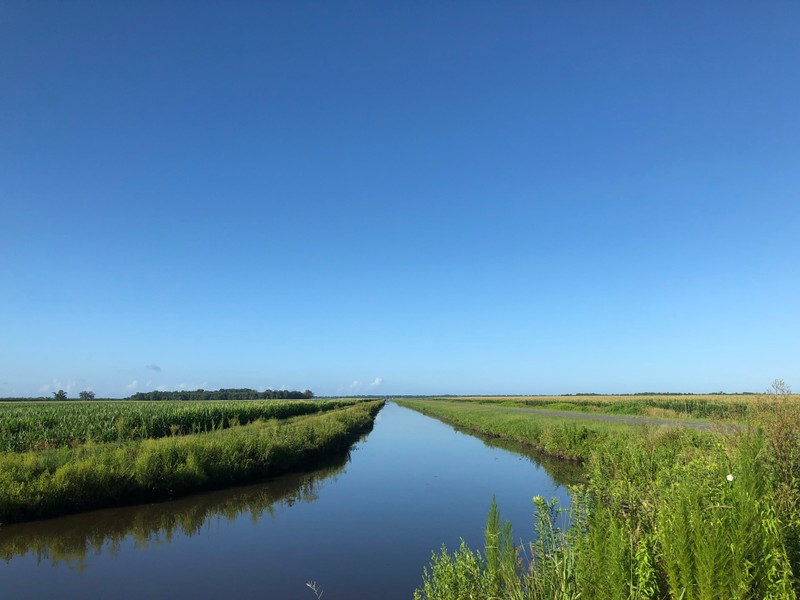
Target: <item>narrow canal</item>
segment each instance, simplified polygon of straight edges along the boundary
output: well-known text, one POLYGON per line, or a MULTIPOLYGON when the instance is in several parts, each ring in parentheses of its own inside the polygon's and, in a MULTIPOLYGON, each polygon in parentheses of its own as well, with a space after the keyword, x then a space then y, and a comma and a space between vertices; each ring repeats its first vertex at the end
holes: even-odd
POLYGON ((323 591, 325 600, 364 598, 409 599, 420 582, 423 568, 442 543, 455 550, 462 536, 472 548, 482 548, 483 529, 491 499, 495 495, 503 517, 511 521, 517 542, 532 539, 533 495, 558 498, 563 505, 569 501, 562 474, 550 465, 548 471, 531 456, 512 449, 497 447, 390 402, 377 417, 373 431, 352 448, 349 456, 311 472, 286 476, 256 485, 198 495, 176 501, 88 513, 46 521, 0 527, 0 599, 91 598, 141 599, 146 598, 194 599, 201 598, 316 599, 306 582, 314 580, 323 591))

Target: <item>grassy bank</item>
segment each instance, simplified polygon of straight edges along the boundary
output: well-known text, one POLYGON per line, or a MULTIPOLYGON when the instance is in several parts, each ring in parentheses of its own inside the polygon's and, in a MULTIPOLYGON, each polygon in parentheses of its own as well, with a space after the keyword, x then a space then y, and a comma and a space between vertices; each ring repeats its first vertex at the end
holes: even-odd
POLYGON ((102 443, 93 442, 38 451, 0 453, 0 524, 40 518, 95 508, 170 498, 193 491, 227 486, 277 474, 346 450, 358 434, 370 428, 383 401, 353 403, 321 414, 260 421, 195 434, 102 443))
MULTIPOLYGON (((506 413, 471 415, 467 409, 461 425, 513 438, 530 434, 530 444, 544 448, 548 444, 560 455, 584 458, 588 484, 573 490, 571 507, 566 514, 539 497, 536 501, 536 540, 524 549, 514 547, 512 534, 503 526, 494 507, 490 515, 483 553, 463 547, 452 555, 445 550, 435 556, 416 598, 682 598, 686 600, 720 598, 796 598, 800 557, 800 404, 796 396, 773 394, 749 400, 746 420, 738 430, 701 432, 673 427, 617 427, 613 430, 593 424, 571 431, 564 424, 530 415, 516 415, 509 421, 506 413), (525 418, 538 421, 538 425, 524 423, 525 418)), ((460 422, 457 413, 439 413, 450 423, 460 422)))
MULTIPOLYGON (((396 400, 398 404, 412 409, 455 426, 496 438, 509 440, 529 446, 551 457, 582 462, 589 459, 594 449, 612 439, 633 433, 643 435, 652 429, 650 426, 602 421, 577 421, 573 419, 487 409, 485 405, 477 408, 425 400, 396 400)), ((671 434, 686 437, 686 443, 699 444, 707 442, 708 436, 694 430, 670 428, 671 434)))
POLYGON ((661 418, 738 420, 748 416, 749 408, 758 396, 747 394, 712 394, 706 395, 670 394, 600 395, 588 394, 584 395, 550 396, 474 396, 429 398, 433 400, 455 403, 469 403, 562 411, 661 418))
POLYGON ((0 527, 0 560, 6 562, 29 553, 35 561, 53 564, 65 562, 80 568, 86 560, 105 546, 119 546, 127 538, 133 538, 138 549, 158 545, 178 535, 189 537, 202 535, 210 522, 232 522, 245 514, 251 519, 258 519, 272 513, 279 503, 291 504, 314 501, 323 482, 342 473, 348 459, 345 453, 331 460, 326 460, 323 467, 284 475, 269 485, 248 485, 196 495, 165 503, 148 503, 110 511, 97 511, 72 516, 68 519, 36 521, 0 527))

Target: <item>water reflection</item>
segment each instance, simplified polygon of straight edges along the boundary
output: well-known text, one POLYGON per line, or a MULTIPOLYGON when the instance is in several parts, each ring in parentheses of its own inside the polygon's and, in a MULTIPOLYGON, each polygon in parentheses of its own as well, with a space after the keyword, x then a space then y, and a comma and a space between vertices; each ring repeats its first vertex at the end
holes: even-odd
POLYGON ((323 467, 312 471, 283 475, 273 480, 255 485, 204 493, 174 501, 96 511, 54 519, 0 527, 0 557, 7 564, 15 557, 30 554, 39 562, 50 561, 53 566, 63 563, 79 571, 85 570, 87 557, 104 553, 116 556, 123 542, 130 539, 139 551, 171 543, 176 534, 191 537, 198 535, 213 522, 230 523, 247 514, 254 525, 268 515, 272 516, 276 507, 281 504, 291 506, 297 503, 309 503, 318 499, 318 491, 323 482, 336 480, 349 460, 349 455, 330 461, 323 467))
POLYGON ((558 486, 565 487, 581 484, 586 482, 585 468, 577 462, 559 459, 537 451, 531 447, 517 442, 485 435, 478 432, 453 425, 449 425, 456 430, 481 440, 485 446, 492 448, 498 448, 512 452, 526 458, 536 466, 541 466, 558 486))

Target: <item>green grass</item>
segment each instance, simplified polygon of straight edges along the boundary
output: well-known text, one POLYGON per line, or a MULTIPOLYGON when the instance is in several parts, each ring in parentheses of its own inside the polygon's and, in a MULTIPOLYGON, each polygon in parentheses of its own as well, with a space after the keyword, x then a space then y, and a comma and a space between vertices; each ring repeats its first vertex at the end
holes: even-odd
MULTIPOLYGON (((415 400, 395 400, 398 404, 451 424, 489 436, 510 440, 527 445, 550 456, 571 460, 583 461, 589 458, 593 448, 604 440, 636 430, 646 431, 651 426, 607 421, 577 421, 573 419, 518 412, 510 412, 483 407, 473 408, 432 401, 415 400)), ((685 434, 692 435, 693 431, 685 434)))
POLYGON ((223 401, 182 402, 178 401, 144 402, 125 401, 0 403, 0 452, 18 452, 75 446, 90 442, 99 443, 154 438, 203 432, 235 425, 243 425, 259 419, 283 418, 332 410, 353 404, 356 400, 257 400, 253 401, 223 401))
POLYGON ((483 554, 463 546, 452 554, 445 549, 434 555, 416 599, 496 598, 546 599, 552 598, 643 599, 678 598, 685 600, 765 598, 796 598, 800 568, 800 403, 796 395, 774 394, 748 400, 748 419, 741 428, 706 432, 677 427, 607 426, 592 422, 590 426, 569 425, 537 415, 514 415, 504 412, 413 401, 402 404, 455 424, 513 439, 528 437, 528 443, 557 455, 584 459, 587 484, 572 489, 572 505, 566 512, 540 498, 536 498, 535 542, 516 549, 492 506, 483 554))
POLYGON ((189 435, 103 443, 90 443, 44 450, 0 454, 0 524, 40 518, 101 507, 170 498, 195 490, 223 487, 273 475, 345 451, 358 433, 370 427, 383 401, 373 401, 354 404, 319 414, 254 422, 247 425, 189 435))
POLYGON ((694 418, 701 419, 734 420, 745 418, 756 395, 684 395, 638 394, 626 396, 577 395, 571 396, 526 396, 494 397, 488 396, 442 397, 435 400, 454 403, 468 403, 589 413, 610 414, 671 418, 694 418))

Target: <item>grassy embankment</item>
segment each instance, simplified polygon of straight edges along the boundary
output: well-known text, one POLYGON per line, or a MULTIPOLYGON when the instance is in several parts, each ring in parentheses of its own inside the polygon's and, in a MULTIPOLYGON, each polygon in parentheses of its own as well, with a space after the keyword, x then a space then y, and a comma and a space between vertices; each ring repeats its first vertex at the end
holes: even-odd
POLYGON ((93 512, 58 521, 44 520, 13 525, 0 528, 0 561, 9 561, 16 557, 30 554, 38 562, 58 563, 63 561, 80 568, 90 556, 106 546, 117 547, 128 537, 133 538, 138 549, 158 545, 178 534, 189 537, 202 534, 211 520, 232 522, 244 514, 255 520, 273 512, 276 504, 283 502, 290 504, 314 501, 322 484, 328 478, 335 478, 343 471, 347 461, 346 454, 325 461, 322 468, 282 475, 277 485, 249 485, 211 492, 164 503, 135 505, 123 510, 93 512))
POLYGON ((455 403, 472 403, 484 405, 572 412, 633 416, 670 419, 692 419, 739 420, 747 416, 749 404, 755 399, 755 395, 725 394, 698 395, 638 394, 617 396, 588 395, 552 396, 475 396, 428 398, 434 400, 455 403))
MULTIPOLYGON (((396 400, 399 404, 458 427, 492 437, 509 440, 529 446, 540 452, 556 458, 583 462, 589 458, 593 449, 600 443, 633 432, 644 433, 647 426, 604 421, 580 420, 498 410, 494 411, 483 405, 475 408, 449 403, 442 403, 437 399, 432 401, 426 400, 396 400)), ((695 436, 696 440, 708 439, 702 433, 693 430, 682 432, 685 436, 695 436)))
POLYGON ((405 405, 462 427, 527 442, 547 452, 584 460, 588 484, 574 489, 572 507, 564 514, 541 498, 536 498, 536 540, 525 549, 514 548, 511 533, 502 526, 494 506, 490 514, 484 553, 461 547, 455 554, 437 553, 416 597, 421 598, 681 598, 685 600, 719 598, 795 598, 800 567, 800 400, 795 396, 773 394, 749 400, 742 428, 702 432, 679 427, 637 426, 552 419, 533 414, 468 409, 421 401, 401 401, 405 405))
POLYGON ((178 403, 137 403, 129 406, 114 404, 55 405, 39 414, 40 405, 23 414, 27 407, 17 405, 0 407, 0 430, 15 426, 7 443, 21 450, 0 452, 0 524, 40 518, 101 507, 170 498, 196 490, 224 487, 284 472, 345 451, 359 433, 369 429, 383 402, 258 401, 234 403, 197 403, 193 407, 178 403), (94 426, 105 414, 108 419, 102 427, 94 426), (103 435, 113 436, 110 442, 103 435))

